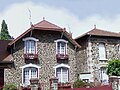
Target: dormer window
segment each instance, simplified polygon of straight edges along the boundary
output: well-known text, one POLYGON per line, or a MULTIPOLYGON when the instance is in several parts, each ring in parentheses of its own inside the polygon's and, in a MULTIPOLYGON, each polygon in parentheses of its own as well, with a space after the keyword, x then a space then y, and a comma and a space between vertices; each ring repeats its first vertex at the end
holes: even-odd
POLYGON ((25 58, 31 59, 29 58, 34 59, 35 56, 36 58, 37 52, 37 41, 39 40, 32 37, 28 37, 24 39, 23 38, 24 44, 24 50, 25 58))
POLYGON ((67 43, 69 42, 63 39, 59 39, 55 41, 56 43, 56 51, 57 59, 67 59, 68 58, 67 49, 67 43))

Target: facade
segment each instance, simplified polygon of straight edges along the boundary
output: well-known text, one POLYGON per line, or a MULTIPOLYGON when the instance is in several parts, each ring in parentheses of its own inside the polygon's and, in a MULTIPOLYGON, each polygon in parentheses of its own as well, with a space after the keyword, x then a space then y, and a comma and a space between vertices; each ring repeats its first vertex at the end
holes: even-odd
POLYGON ((14 40, 0 40, 0 87, 1 87, 5 84, 11 83, 15 83, 18 86, 26 87, 30 85, 30 81, 36 79, 38 80, 43 89, 44 90, 49 89, 50 87, 50 79, 56 77, 58 78, 58 82, 61 83, 71 83, 71 84, 79 77, 84 80, 88 82, 93 82, 96 80, 102 82, 106 82, 108 81, 108 77, 106 73, 106 64, 107 66, 109 60, 114 59, 119 59, 120 57, 119 52, 120 54, 120 34, 118 33, 114 33, 101 30, 95 28, 87 33, 79 37, 74 40, 70 34, 64 29, 60 27, 45 20, 42 21, 32 26, 31 27, 14 40))
POLYGON ((6 48, 9 53, 9 54, 11 57, 11 58, 7 60, 12 62, 12 64, 10 68, 4 68, 4 82, 5 84, 10 83, 14 83, 20 86, 26 87, 30 85, 30 80, 34 79, 38 79, 41 85, 44 90, 49 89, 50 83, 50 81, 49 80, 54 77, 57 77, 59 83, 65 83, 67 82, 72 83, 77 79, 76 56, 75 58, 76 49, 80 49, 80 44, 79 46, 76 42, 66 30, 59 27, 45 20, 44 20, 40 22, 34 25, 33 25, 26 31, 14 40, 6 44, 7 46, 6 48))
POLYGON ((94 29, 75 39, 79 44, 82 48, 81 49, 78 53, 78 57, 81 52, 83 54, 82 59, 82 64, 81 62, 79 63, 79 62, 81 58, 77 60, 80 66, 82 71, 79 70, 80 78, 84 80, 92 82, 96 81, 101 82, 104 84, 104 83, 108 83, 108 79, 109 80, 107 73, 106 75, 106 71, 107 69, 106 68, 109 60, 116 59, 120 59, 120 35, 119 33, 115 33, 102 30, 94 28, 94 29), (82 69, 83 68, 85 69, 82 69))

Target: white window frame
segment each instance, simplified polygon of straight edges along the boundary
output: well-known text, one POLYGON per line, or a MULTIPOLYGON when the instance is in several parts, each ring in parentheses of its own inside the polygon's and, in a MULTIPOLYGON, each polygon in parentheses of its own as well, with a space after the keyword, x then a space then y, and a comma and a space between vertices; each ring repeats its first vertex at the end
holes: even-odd
POLYGON ((24 69, 27 68, 31 68, 29 67, 36 68, 38 69, 37 75, 38 73, 37 77, 38 76, 37 78, 39 79, 39 70, 41 67, 31 63, 23 66, 19 68, 23 69, 22 70, 22 84, 24 87, 24 69))
MULTIPOLYGON (((37 40, 38 42, 39 40, 33 37, 28 37, 23 39, 24 43, 24 54, 26 54, 27 52, 27 50, 26 50, 29 45, 26 45, 26 42, 30 41, 28 40, 35 41, 35 50, 36 52, 33 54, 37 54, 37 40)), ((32 45, 31 43, 30 47, 32 45)), ((30 54, 31 54, 32 53, 30 53, 30 54)), ((29 54, 29 53, 28 53, 28 54, 29 54)))
POLYGON ((106 51, 105 44, 103 43, 99 43, 99 60, 107 60, 106 57, 106 51))
POLYGON ((107 71, 107 67, 101 67, 100 70, 100 80, 103 82, 108 82, 108 78, 107 71))
POLYGON ((120 58, 120 44, 118 44, 118 48, 119 60, 120 58))
MULTIPOLYGON (((63 68, 67 68, 68 69, 67 72, 67 83, 69 80, 69 72, 70 66, 66 64, 62 64, 64 63, 57 65, 53 67, 55 70, 55 77, 57 77, 57 72, 56 72, 58 68, 62 68, 63 67, 63 68)), ((61 70, 61 78, 60 82, 62 83, 66 83, 62 80, 62 69, 61 70)))
MULTIPOLYGON (((64 55, 67 54, 67 43, 69 42, 63 39, 59 39, 55 41, 56 45, 56 54, 58 54, 58 43, 60 42, 65 43, 65 47, 64 45, 65 48, 64 51, 64 55)), ((62 46, 61 48, 62 45, 60 43, 60 55, 62 51, 61 50, 62 46)), ((62 54, 63 54, 63 53, 62 52, 62 54)))

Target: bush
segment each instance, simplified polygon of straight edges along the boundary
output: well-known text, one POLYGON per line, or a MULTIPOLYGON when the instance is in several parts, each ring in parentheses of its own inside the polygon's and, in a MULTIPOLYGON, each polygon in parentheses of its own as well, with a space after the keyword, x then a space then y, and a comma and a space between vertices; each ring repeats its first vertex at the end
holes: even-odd
POLYGON ((84 83, 83 81, 78 79, 78 80, 75 81, 73 85, 73 88, 78 88, 85 87, 86 83, 85 85, 85 81, 84 83))
POLYGON ((4 86, 3 89, 4 90, 17 90, 17 88, 15 84, 8 84, 4 86))
POLYGON ((75 81, 73 85, 73 88, 83 88, 94 87, 94 84, 92 83, 85 82, 81 80, 79 80, 79 79, 75 81))

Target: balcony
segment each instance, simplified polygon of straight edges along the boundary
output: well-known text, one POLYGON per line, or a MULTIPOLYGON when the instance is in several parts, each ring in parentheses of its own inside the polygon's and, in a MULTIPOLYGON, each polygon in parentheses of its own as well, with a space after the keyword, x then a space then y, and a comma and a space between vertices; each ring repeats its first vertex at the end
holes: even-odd
POLYGON ((57 61, 58 60, 68 60, 68 58, 69 58, 67 54, 56 54, 57 61))
POLYGON ((58 83, 58 90, 67 89, 69 89, 67 90, 71 89, 71 84, 69 83, 58 83))
POLYGON ((27 60, 37 60, 38 58, 38 54, 34 54, 26 53, 28 54, 24 54, 24 58, 27 60))

